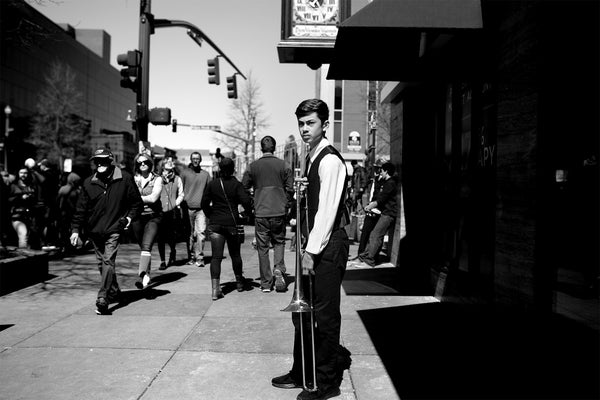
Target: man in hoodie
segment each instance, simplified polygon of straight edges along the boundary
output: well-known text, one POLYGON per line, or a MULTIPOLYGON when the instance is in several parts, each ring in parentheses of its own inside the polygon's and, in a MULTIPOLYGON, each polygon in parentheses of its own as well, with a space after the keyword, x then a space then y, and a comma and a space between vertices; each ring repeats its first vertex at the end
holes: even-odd
POLYGON ((96 167, 95 173, 85 179, 77 203, 76 210, 71 223, 72 231, 70 242, 75 247, 79 247, 82 242, 80 236, 82 229, 90 239, 94 247, 101 276, 101 283, 96 302, 96 313, 100 315, 107 314, 109 304, 118 300, 120 293, 115 270, 115 262, 121 234, 128 228, 132 220, 138 218, 143 207, 142 200, 132 175, 113 165, 114 157, 109 150, 101 148, 95 151, 91 159, 96 167))
POLYGON ((201 206, 203 194, 207 184, 210 180, 210 176, 208 172, 203 170, 200 165, 202 160, 200 152, 193 152, 190 157, 191 161, 187 168, 183 170, 181 176, 184 188, 184 210, 186 210, 189 217, 189 227, 190 233, 187 245, 187 251, 189 260, 188 265, 194 264, 198 267, 204 267, 204 254, 205 232, 207 224, 206 217, 201 206))

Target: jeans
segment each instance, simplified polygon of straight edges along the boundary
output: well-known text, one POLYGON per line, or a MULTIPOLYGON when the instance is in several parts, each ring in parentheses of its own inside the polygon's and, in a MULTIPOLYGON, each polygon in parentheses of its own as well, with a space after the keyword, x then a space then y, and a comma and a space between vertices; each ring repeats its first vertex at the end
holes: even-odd
POLYGON ((286 228, 284 216, 278 216, 276 217, 255 217, 255 235, 258 254, 261 285, 262 288, 271 288, 273 279, 273 275, 270 267, 269 252, 270 243, 273 243, 274 255, 274 268, 282 272, 282 274, 286 272, 284 257, 286 228))
POLYGON ((235 276, 241 276, 243 273, 243 264, 240 252, 240 243, 237 233, 236 226, 226 226, 215 224, 208 224, 208 234, 210 239, 212 255, 210 267, 211 279, 220 279, 221 269, 221 265, 223 258, 225 243, 227 243, 229 254, 232 261, 232 265, 235 276))
POLYGON ((25 222, 17 220, 13 220, 12 225, 18 237, 18 248, 28 248, 29 236, 29 232, 27 224, 25 222))
MULTIPOLYGON (((338 229, 332 233, 329 242, 321 254, 316 256, 314 268, 314 278, 308 274, 301 277, 305 293, 308 293, 308 279, 314 279, 313 292, 313 302, 316 327, 314 331, 315 343, 315 358, 317 385, 320 390, 326 391, 334 387, 339 387, 339 378, 340 368, 337 355, 339 346, 341 322, 340 301, 340 293, 342 280, 345 273, 349 249, 349 243, 347 235, 344 229, 338 229)), ((302 382, 302 362, 300 326, 310 319, 310 313, 292 313, 292 319, 295 329, 293 366, 290 372, 296 382, 302 382)), ((305 343, 305 348, 309 348, 310 344, 305 343)))
POLYGON ((156 241, 162 217, 161 215, 151 214, 139 216, 140 218, 132 222, 132 229, 138 241, 141 251, 146 251, 151 252, 153 245, 156 241))
POLYGON ((358 252, 357 254, 359 255, 364 252, 367 246, 372 231, 380 217, 381 216, 376 214, 370 215, 372 214, 367 214, 364 219, 363 224, 361 231, 361 235, 359 243, 358 252))
MULTIPOLYGON (((160 225, 160 229, 158 235, 157 245, 160 258, 161 262, 165 262, 165 244, 168 244, 170 251, 170 260, 174 261, 176 252, 176 240, 177 232, 175 224, 176 222, 174 218, 174 210, 170 210, 163 213, 162 219, 160 225)), ((181 223, 181 220, 178 220, 177 223, 181 223)))
POLYGON ((98 266, 101 277, 101 283, 97 298, 103 298, 107 299, 111 297, 115 297, 119 291, 119 286, 117 280, 115 268, 115 262, 117 253, 119 246, 120 233, 112 233, 107 236, 95 235, 90 237, 94 247, 96 257, 98 261, 98 266))
POLYGON ((205 240, 206 221, 206 217, 204 213, 201 209, 188 209, 189 222, 191 231, 190 234, 188 246, 188 257, 193 258, 197 260, 201 260, 203 252, 205 240))
POLYGON ((395 217, 387 215, 381 215, 370 235, 366 251, 360 254, 359 255, 362 261, 372 266, 375 265, 376 260, 375 259, 379 253, 385 236, 389 228, 395 221, 395 217))

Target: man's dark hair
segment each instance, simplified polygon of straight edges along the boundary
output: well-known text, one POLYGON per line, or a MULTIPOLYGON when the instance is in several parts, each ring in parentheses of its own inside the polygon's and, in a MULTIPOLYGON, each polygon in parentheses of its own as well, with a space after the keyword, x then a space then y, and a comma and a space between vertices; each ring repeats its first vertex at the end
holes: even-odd
POLYGON ((395 173, 395 165, 390 162, 385 162, 381 167, 381 169, 385 171, 391 176, 395 173))
POLYGON ((301 102, 298 106, 295 112, 296 117, 300 118, 310 114, 316 112, 318 117, 322 123, 329 120, 329 109, 327 105, 324 101, 314 98, 316 99, 308 99, 301 102))
POLYGON ((357 160, 352 160, 351 163, 352 166, 358 165, 356 164, 358 163, 357 160))
POLYGON ((260 143, 261 147, 261 151, 264 153, 274 153, 276 146, 276 140, 271 136, 266 136, 262 138, 260 143))
POLYGON ((219 164, 219 167, 221 175, 225 177, 228 177, 233 175, 235 169, 235 165, 233 160, 230 158, 226 157, 225 156, 219 164))

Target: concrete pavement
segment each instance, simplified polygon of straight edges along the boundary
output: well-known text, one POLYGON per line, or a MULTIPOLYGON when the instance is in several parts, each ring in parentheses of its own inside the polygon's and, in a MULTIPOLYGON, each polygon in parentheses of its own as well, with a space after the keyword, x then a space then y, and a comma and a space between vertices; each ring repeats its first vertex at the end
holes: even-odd
MULTIPOLYGON (((254 230, 247 226, 247 239, 242 248, 247 290, 240 293, 235 290, 235 282, 229 258, 223 260, 221 281, 225 295, 223 299, 212 302, 209 267, 200 268, 183 264, 184 245, 178 244, 180 264, 159 272, 156 247, 153 252, 153 285, 144 291, 134 287, 139 251, 134 243, 122 245, 117 258, 118 279, 126 301, 122 304, 110 306, 111 315, 99 316, 94 313, 99 277, 93 252, 49 261, 50 277, 44 282, 0 297, 0 399, 141 399, 145 400, 158 399, 295 399, 300 390, 284 390, 271 387, 270 378, 288 372, 292 361, 293 328, 289 313, 280 311, 291 301, 293 282, 286 293, 262 293, 259 288, 257 255, 249 243, 254 230)), ((361 272, 350 267, 342 291, 342 342, 352 353, 352 367, 345 373, 340 400, 388 400, 400 398, 380 354, 361 313, 420 304, 437 303, 434 297, 418 295, 399 296, 392 283, 395 269, 384 265, 363 273, 378 273, 378 279, 365 279, 361 272)), ((287 272, 293 276, 295 252, 286 251, 287 272)), ((351 254, 356 253, 356 246, 352 246, 351 254)), ((210 243, 205 252, 210 256, 210 243)), ((388 321, 390 329, 395 321, 388 321)))

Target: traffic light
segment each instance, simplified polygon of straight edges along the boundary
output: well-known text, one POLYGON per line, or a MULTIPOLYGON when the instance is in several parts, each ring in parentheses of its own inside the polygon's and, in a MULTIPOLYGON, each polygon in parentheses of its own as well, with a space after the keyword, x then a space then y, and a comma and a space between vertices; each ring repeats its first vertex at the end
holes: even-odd
POLYGON ((149 113, 149 122, 155 125, 171 125, 171 108, 152 108, 149 113))
POLYGON ((213 59, 211 59, 207 60, 208 70, 208 80, 209 84, 214 84, 219 85, 220 83, 219 60, 218 56, 213 59))
POLYGON ((173 119, 172 122, 172 132, 177 132, 177 119, 173 119))
POLYGON ((237 98, 237 85, 236 76, 235 74, 226 78, 227 82, 227 92, 228 98, 238 99, 237 98))
POLYGON ((121 87, 131 89, 135 92, 139 91, 141 80, 141 73, 142 73, 140 64, 142 55, 140 51, 136 50, 131 50, 126 53, 117 55, 117 60, 118 64, 127 67, 121 69, 121 81, 120 83, 121 87))

